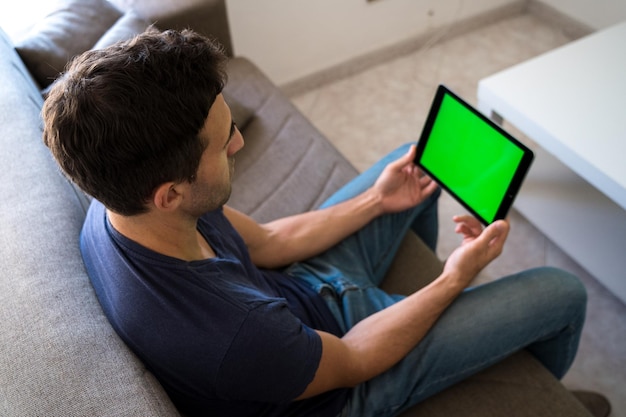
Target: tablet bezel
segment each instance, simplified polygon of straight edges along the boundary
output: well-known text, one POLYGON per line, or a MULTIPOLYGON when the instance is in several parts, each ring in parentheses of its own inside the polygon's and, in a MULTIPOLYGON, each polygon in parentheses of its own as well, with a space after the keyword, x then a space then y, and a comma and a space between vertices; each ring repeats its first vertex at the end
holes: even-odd
MULTIPOLYGON (((443 85, 439 85, 431 106, 430 110, 420 137, 417 144, 417 150, 415 160, 417 166, 434 180, 473 215, 484 224, 487 225, 499 219, 504 219, 510 210, 533 160, 534 156, 533 152, 526 146, 506 131, 449 89, 443 85), (519 163, 504 195, 492 220, 486 219, 475 210, 470 204, 459 197, 455 191, 451 189, 447 184, 443 183, 439 177, 421 163, 421 158, 428 143, 429 138, 438 115, 445 95, 449 96, 459 103, 489 126, 494 129, 504 138, 512 143, 523 152, 519 163)), ((477 161, 476 166, 481 166, 481 162, 477 161)))

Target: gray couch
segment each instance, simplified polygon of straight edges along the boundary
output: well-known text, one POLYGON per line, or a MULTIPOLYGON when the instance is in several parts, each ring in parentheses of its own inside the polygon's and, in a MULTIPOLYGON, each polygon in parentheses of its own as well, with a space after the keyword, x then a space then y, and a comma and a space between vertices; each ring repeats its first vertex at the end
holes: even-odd
MULTIPOLYGON (((180 416, 156 380, 118 338, 104 317, 84 269, 77 243, 88 200, 60 174, 41 140, 41 88, 3 32, 0 37, 0 354, 0 415, 7 417, 40 416, 180 416)), ((224 92, 246 141, 246 146, 239 156, 231 204, 261 221, 314 208, 358 172, 337 151, 250 62, 242 58, 234 58, 229 65, 230 82, 224 92)), ((589 416, 582 406, 529 354, 522 352, 415 407, 404 416, 589 416)), ((164 28, 190 26, 204 33, 216 33, 230 46, 223 2, 214 1, 134 1, 140 15, 164 28)), ((415 290, 436 276, 441 269, 441 263, 416 236, 409 235, 384 285, 389 291, 405 293, 415 290)))

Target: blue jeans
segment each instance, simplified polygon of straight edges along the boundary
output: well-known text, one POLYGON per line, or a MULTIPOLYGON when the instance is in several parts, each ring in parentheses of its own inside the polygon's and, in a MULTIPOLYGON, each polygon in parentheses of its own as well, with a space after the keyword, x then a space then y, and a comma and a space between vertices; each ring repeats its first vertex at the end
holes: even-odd
MULTIPOLYGON (((578 279, 567 272, 552 268, 540 268, 519 273, 464 291, 444 313, 420 343, 398 364, 386 372, 356 387, 340 416, 394 416, 419 402, 524 348, 531 352, 556 378, 561 378, 569 368, 576 354, 586 312, 586 291, 578 279)), ((413 209, 400 213, 382 216, 321 255, 290 267, 287 273, 305 281, 323 297, 345 333, 360 320, 393 304, 404 297, 386 293, 378 288, 395 255, 402 237, 409 229, 413 230, 434 250, 437 234, 437 193, 413 209)), ((371 186, 385 166, 407 151, 406 145, 394 151, 341 189, 323 205, 328 206, 350 198, 371 186)))

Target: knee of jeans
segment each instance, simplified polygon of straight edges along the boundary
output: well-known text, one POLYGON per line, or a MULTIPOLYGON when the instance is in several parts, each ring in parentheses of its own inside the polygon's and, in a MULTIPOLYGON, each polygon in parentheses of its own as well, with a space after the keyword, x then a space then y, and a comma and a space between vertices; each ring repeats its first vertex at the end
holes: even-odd
POLYGON ((550 286, 550 290, 555 298, 560 297, 560 299, 569 304, 585 310, 587 302, 587 292, 585 287, 579 277, 571 273, 561 269, 553 267, 544 267, 540 269, 542 273, 539 279, 546 280, 545 284, 550 286))

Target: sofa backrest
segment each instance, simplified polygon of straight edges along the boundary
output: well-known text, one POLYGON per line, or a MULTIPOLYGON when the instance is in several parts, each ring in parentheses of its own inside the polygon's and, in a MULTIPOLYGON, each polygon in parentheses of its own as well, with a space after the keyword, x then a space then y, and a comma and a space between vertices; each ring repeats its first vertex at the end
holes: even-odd
POLYGON ((60 173, 41 139, 42 123, 40 115, 42 100, 40 93, 6 35, 0 30, 0 338, 0 416, 179 416, 159 384, 115 334, 102 312, 84 269, 78 246, 78 238, 85 212, 84 204, 69 183, 60 173))
POLYGON ((217 38, 224 47, 228 55, 233 55, 233 49, 226 9, 226 0, 131 0, 108 0, 121 10, 126 11, 131 9, 152 22, 162 29, 175 29, 179 30, 189 28, 204 35, 217 38))

